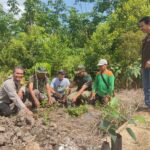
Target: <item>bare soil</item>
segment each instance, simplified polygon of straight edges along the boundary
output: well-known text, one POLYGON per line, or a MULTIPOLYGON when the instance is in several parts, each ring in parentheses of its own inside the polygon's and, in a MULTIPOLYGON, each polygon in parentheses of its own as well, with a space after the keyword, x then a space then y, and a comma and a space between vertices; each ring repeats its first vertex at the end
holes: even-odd
MULTIPOLYGON (((27 117, 17 115, 10 118, 4 117, 0 117, 0 150, 60 150, 100 150, 102 142, 103 137, 102 133, 98 130, 98 124, 100 121, 100 110, 96 109, 89 105, 88 112, 78 117, 73 117, 68 115, 65 108, 56 108, 52 110, 46 110, 42 108, 38 110, 38 114, 36 115, 35 120, 27 117)), ((149 139, 150 141, 150 131, 148 126, 138 124, 138 126, 131 126, 135 132, 137 136, 137 142, 133 141, 130 137, 125 131, 126 130, 121 131, 123 139, 123 150, 149 150, 150 148, 149 139)), ((141 89, 137 90, 122 90, 115 95, 120 99, 121 103, 125 104, 126 107, 123 109, 127 109, 129 113, 133 112, 138 105, 143 106, 143 93, 141 89)), ((140 111, 135 113, 142 115, 150 122, 150 116, 149 112, 140 111)))

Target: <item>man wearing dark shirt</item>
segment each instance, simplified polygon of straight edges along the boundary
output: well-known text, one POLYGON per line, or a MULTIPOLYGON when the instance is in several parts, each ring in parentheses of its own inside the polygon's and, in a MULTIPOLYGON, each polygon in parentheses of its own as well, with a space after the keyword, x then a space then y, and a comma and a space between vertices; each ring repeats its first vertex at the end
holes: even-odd
POLYGON ((142 76, 143 84, 145 99, 145 103, 149 108, 150 106, 150 16, 145 16, 147 17, 142 18, 139 22, 140 29, 145 33, 147 34, 147 35, 143 41, 142 50, 142 76))
POLYGON ((88 74, 87 73, 84 66, 83 65, 79 65, 78 68, 77 73, 76 71, 76 76, 75 76, 73 81, 70 87, 73 88, 71 87, 77 86, 77 90, 76 91, 71 93, 68 97, 69 100, 72 100, 73 103, 77 103, 77 101, 79 101, 81 99, 85 100, 89 98, 91 94, 92 86, 92 79, 90 75, 88 74))

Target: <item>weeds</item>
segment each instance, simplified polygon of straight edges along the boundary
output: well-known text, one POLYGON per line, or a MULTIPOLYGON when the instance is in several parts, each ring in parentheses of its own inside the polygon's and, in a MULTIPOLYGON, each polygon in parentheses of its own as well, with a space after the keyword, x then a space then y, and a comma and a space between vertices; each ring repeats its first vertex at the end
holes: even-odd
POLYGON ((67 113, 68 111, 69 115, 74 116, 76 117, 81 115, 87 112, 88 112, 88 110, 87 105, 81 105, 78 107, 71 107, 67 109, 67 113))

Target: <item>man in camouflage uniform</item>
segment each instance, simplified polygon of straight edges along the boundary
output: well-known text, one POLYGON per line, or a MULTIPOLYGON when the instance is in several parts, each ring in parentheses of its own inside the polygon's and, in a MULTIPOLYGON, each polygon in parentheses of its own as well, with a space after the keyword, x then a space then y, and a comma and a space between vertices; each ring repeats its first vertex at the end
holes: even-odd
POLYGON ((49 80, 47 76, 47 70, 45 68, 41 67, 40 67, 36 70, 35 74, 30 77, 29 82, 28 88, 29 92, 29 99, 32 103, 32 107, 39 107, 40 105, 40 101, 47 99, 48 99, 48 103, 49 105, 52 104, 51 92, 49 84, 49 80))
POLYGON ((84 66, 83 65, 79 65, 77 69, 77 71, 73 81, 70 87, 71 88, 75 87, 76 86, 77 86, 77 90, 73 92, 68 96, 68 100, 69 100, 76 104, 80 103, 82 99, 83 100, 86 101, 90 97, 92 88, 92 80, 91 76, 87 73, 84 66))

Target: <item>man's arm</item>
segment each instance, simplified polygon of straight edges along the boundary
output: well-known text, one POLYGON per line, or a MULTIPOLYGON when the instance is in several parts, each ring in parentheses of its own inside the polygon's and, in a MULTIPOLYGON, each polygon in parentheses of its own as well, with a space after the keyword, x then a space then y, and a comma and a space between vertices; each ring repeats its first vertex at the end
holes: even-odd
POLYGON ((29 84, 29 93, 30 93, 32 98, 35 103, 35 104, 38 108, 40 105, 40 103, 35 94, 33 88, 33 83, 31 81, 29 84))
POLYGON ((114 87, 114 79, 115 81, 114 75, 110 76, 109 77, 109 81, 108 79, 109 83, 108 81, 109 85, 109 87, 108 91, 111 97, 112 93, 113 95, 114 87))
POLYGON ((14 103, 19 109, 24 110, 29 114, 32 115, 33 114, 25 105, 20 98, 17 93, 14 85, 10 83, 6 83, 8 82, 4 83, 4 89, 8 96, 10 100, 14 102, 14 103))
POLYGON ((92 92, 90 100, 91 98, 91 100, 95 99, 96 94, 97 90, 97 81, 98 83, 97 76, 99 75, 97 75, 92 86, 92 92))
POLYGON ((54 89, 52 88, 51 87, 48 82, 47 84, 46 82, 46 89, 48 97, 48 104, 52 104, 52 100, 51 93, 55 93, 54 89))
POLYGON ((82 87, 73 98, 73 102, 75 102, 80 95, 85 91, 88 86, 87 86, 85 83, 82 87))

